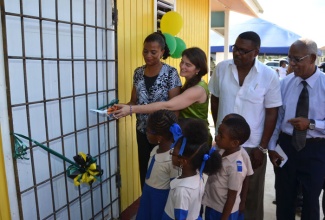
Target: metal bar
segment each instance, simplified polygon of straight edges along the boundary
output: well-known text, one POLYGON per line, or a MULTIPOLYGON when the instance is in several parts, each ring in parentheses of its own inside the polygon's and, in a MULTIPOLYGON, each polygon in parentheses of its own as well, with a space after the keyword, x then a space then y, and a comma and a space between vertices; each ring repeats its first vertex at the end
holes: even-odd
MULTIPOLYGON (((83 41, 84 45, 84 59, 88 58, 87 57, 87 42, 86 44, 87 38, 87 31, 86 22, 87 17, 86 8, 86 0, 83 0, 83 21, 84 25, 83 27, 84 33, 84 37, 83 41)), ((85 91, 86 95, 84 96, 85 98, 86 105, 88 108, 88 82, 87 67, 87 63, 88 62, 84 61, 84 69, 85 87, 85 91)), ((89 118, 89 114, 90 113, 86 112, 86 121, 87 133, 88 153, 90 154, 90 141, 89 118)), ((91 189, 90 193, 91 201, 90 200, 91 206, 91 211, 93 217, 94 215, 94 199, 93 192, 91 189)))
MULTIPOLYGON (((55 211, 54 191, 52 177, 53 174, 52 173, 51 158, 49 153, 47 153, 48 157, 49 170, 50 180, 49 178, 51 191, 52 203, 52 207, 53 211, 55 211)), ((41 58, 45 57, 44 56, 43 37, 43 31, 42 20, 39 20, 40 40, 40 46, 41 58)), ((46 100, 45 81, 44 64, 44 60, 41 60, 42 83, 43 95, 43 100, 46 100)), ((45 124, 45 128, 46 140, 50 139, 49 138, 48 126, 47 107, 46 103, 43 103, 44 111, 44 115, 45 119, 44 120, 45 124)), ((39 0, 39 17, 42 17, 42 4, 41 0, 39 0)), ((56 213, 54 212, 54 217, 56 217, 56 213)), ((36 208, 39 209, 38 205, 36 208)), ((37 190, 37 189, 38 188, 34 189, 37 190)))
MULTIPOLYGON (((62 145, 61 147, 62 151, 62 154, 65 155, 64 152, 65 147, 63 125, 63 118, 62 114, 63 110, 62 107, 62 103, 61 86, 60 82, 61 82, 60 78, 61 74, 60 65, 60 49, 59 45, 60 41, 59 34, 59 24, 58 19, 59 15, 58 14, 59 10, 58 5, 58 0, 55 0, 55 18, 56 26, 55 30, 56 36, 56 47, 57 67, 57 73, 58 81, 57 85, 58 87, 59 107, 60 111, 59 111, 60 131, 61 137, 59 137, 61 141, 62 145)), ((65 187, 66 203, 70 202, 69 201, 68 190, 67 186, 68 182, 67 178, 65 175, 64 184, 65 182, 65 187)), ((70 210, 71 209, 67 208, 67 213, 70 220, 71 215, 70 210)), ((66 166, 64 166, 64 172, 66 172, 66 166)))
MULTIPOLYGON (((109 44, 107 37, 108 39, 108 34, 106 30, 104 35, 105 37, 105 57, 108 58, 108 42, 109 44)), ((109 27, 108 26, 108 21, 107 23, 108 17, 108 8, 107 1, 105 1, 105 21, 105 28, 109 27)), ((108 79, 109 75, 108 68, 108 64, 109 63, 105 62, 106 68, 106 88, 108 88, 108 79)), ((110 181, 109 188, 110 196, 109 194, 110 200, 111 202, 112 200, 112 181, 110 181)), ((110 130, 109 123, 109 122, 107 122, 107 123, 108 135, 110 130)), ((112 205, 110 211, 110 216, 113 216, 113 212, 112 205)), ((109 150, 108 152, 108 156, 109 160, 111 157, 111 153, 110 155, 111 150, 109 150)), ((109 166, 108 172, 108 176, 111 176, 111 171, 109 166)), ((107 102, 108 104, 108 99, 109 95, 107 95, 107 102)), ((107 141, 109 142, 109 135, 107 141)))
POLYGON ((30 57, 14 56, 9 56, 10 59, 18 59, 35 60, 40 60, 57 61, 101 61, 105 62, 107 61, 116 62, 116 60, 98 59, 100 60, 92 59, 82 59, 78 58, 74 59, 70 58, 72 59, 66 58, 48 58, 42 57, 44 58, 36 57, 30 57))
MULTIPOLYGON (((84 24, 80 23, 72 22, 72 19, 70 22, 56 19, 44 18, 42 18, 30 15, 20 14, 9 12, 5 12, 6 15, 9 15, 19 17, 34 19, 40 20, 49 21, 56 23, 67 24, 79 26, 83 26, 95 28, 101 29, 105 29, 107 28, 103 27, 98 26, 96 27, 92 25, 84 24)), ((115 31, 114 29, 110 29, 108 30, 115 31)))
MULTIPOLYGON (((25 95, 25 99, 27 103, 28 101, 28 90, 27 75, 26 60, 22 60, 23 64, 23 68, 25 95)), ((25 36, 24 21, 24 17, 20 17, 21 22, 21 26, 22 46, 22 55, 25 56, 25 36)), ((34 157, 33 152, 31 149, 30 154, 31 161, 32 173, 33 185, 36 185, 36 177, 35 172, 34 157)), ((31 136, 30 115, 29 108, 27 107, 26 106, 27 124, 28 134, 29 138, 31 136)), ((36 209, 36 215, 39 220, 40 218, 40 213, 38 207, 39 207, 38 200, 38 193, 36 189, 34 191, 35 204, 37 208, 36 209)), ((20 13, 23 14, 23 2, 24 1, 20 0, 20 13)))
MULTIPOLYGON (((13 121, 11 103, 11 92, 10 87, 9 66, 8 52, 7 31, 6 19, 5 10, 6 12, 5 7, 4 0, 1 0, 0 10, 1 10, 2 31, 3 43, 4 62, 5 78, 7 90, 7 103, 8 109, 9 127, 10 131, 13 131, 13 121)), ((15 173, 14 175, 15 181, 17 201, 19 207, 22 207, 21 194, 19 189, 20 189, 19 177, 17 172, 18 168, 17 167, 17 163, 13 163, 13 166, 15 173)), ((14 140, 13 136, 11 136, 10 141, 11 143, 12 151, 14 151, 14 140)), ((21 219, 23 215, 22 209, 20 208, 18 209, 19 215, 21 219)))
MULTIPOLYGON (((77 121, 75 113, 76 112, 75 101, 75 80, 74 76, 75 72, 74 69, 74 65, 75 61, 73 60, 71 61, 72 75, 72 88, 73 98, 72 96, 73 102, 73 112, 74 112, 73 116, 74 126, 74 130, 77 130, 76 119, 77 121)), ((73 42, 73 31, 75 23, 73 23, 73 2, 74 1, 70 0, 70 30, 71 48, 71 56, 72 60, 74 57, 73 42)), ((83 215, 81 207, 82 202, 81 197, 81 190, 79 186, 78 188, 80 208, 80 212, 81 220, 83 220, 83 215)), ((75 142, 75 151, 78 152, 78 140, 77 136, 78 134, 77 132, 74 136, 75 142)))
MULTIPOLYGON (((70 99, 74 97, 80 97, 85 95, 85 93, 81 93, 83 94, 78 94, 74 96, 68 96, 56 98, 48 99, 47 100, 35 101, 29 102, 27 103, 13 104, 12 107, 26 106, 39 103, 45 103, 54 101, 59 100, 70 99)), ((116 89, 112 89, 108 90, 103 90, 95 92, 91 92, 87 94, 90 94, 106 93, 112 91, 113 91, 116 89)))
MULTIPOLYGON (((94 5, 95 11, 94 15, 95 25, 95 61, 96 59, 95 65, 96 65, 95 69, 96 81, 96 91, 100 90, 99 89, 98 80, 99 75, 98 70, 99 59, 98 56, 98 31, 99 29, 97 27, 97 17, 98 11, 97 13, 98 2, 99 1, 95 0, 95 7, 94 5)), ((100 140, 100 127, 99 116, 98 114, 96 121, 97 119, 97 124, 96 128, 97 132, 97 149, 99 153, 98 159, 98 163, 101 164, 101 158, 100 154, 101 152, 100 145, 101 147, 100 140)), ((100 204, 101 202, 101 209, 100 214, 101 212, 101 218, 104 219, 104 213, 103 209, 104 205, 103 184, 102 183, 98 186, 100 186, 100 191, 101 199, 100 204)), ((98 106, 99 102, 99 93, 96 93, 96 103, 98 106)))
MULTIPOLYGON (((117 4, 117 0, 113 0, 114 4, 114 9, 113 7, 114 13, 114 26, 115 50, 115 59, 117 62, 118 58, 118 37, 117 33, 118 21, 118 15, 117 4)), ((119 145, 119 124, 117 123, 116 127, 117 133, 116 131, 117 137, 117 161, 117 169, 116 173, 119 177, 120 179, 120 160, 119 153, 120 155, 119 148, 120 150, 119 145)), ((116 97, 118 97, 118 64, 119 63, 115 62, 115 81, 116 97)), ((121 211, 121 207, 120 192, 121 182, 120 185, 117 186, 118 196, 117 195, 118 203, 118 209, 120 213, 121 211)))
MULTIPOLYGON (((41 104, 43 108, 45 125, 45 131, 46 141, 43 142, 49 147, 51 142, 60 140, 62 144, 61 148, 64 156, 65 154, 65 137, 74 136, 75 146, 75 151, 79 152, 78 141, 78 134, 86 132, 89 153, 91 144, 90 132, 94 127, 97 131, 98 142, 98 160, 100 165, 102 161, 102 157, 108 157, 109 160, 115 151, 118 153, 118 146, 110 146, 105 150, 101 150, 101 133, 105 133, 105 138, 109 145, 110 120, 100 120, 101 116, 97 115, 97 122, 94 126, 89 124, 89 112, 86 113, 86 126, 77 130, 77 97, 85 97, 86 106, 89 107, 89 99, 92 94, 96 96, 97 105, 100 103, 99 98, 102 93, 106 94, 105 100, 108 104, 110 92, 114 92, 117 97, 117 81, 115 81, 115 88, 109 89, 108 78, 114 73, 117 80, 117 44, 115 47, 115 59, 108 59, 109 49, 108 32, 113 31, 115 43, 117 40, 117 23, 114 23, 114 28, 108 28, 109 9, 110 5, 107 0, 100 1, 100 6, 98 0, 94 0, 95 10, 95 25, 87 24, 87 15, 86 0, 83 0, 83 23, 78 23, 73 21, 73 7, 74 1, 70 0, 70 21, 65 21, 59 20, 59 5, 58 0, 55 0, 55 19, 43 18, 42 4, 46 2, 38 0, 38 16, 25 15, 23 8, 23 0, 20 0, 20 13, 6 12, 3 6, 3 17, 10 16, 20 17, 20 29, 22 37, 22 56, 5 54, 6 60, 18 60, 22 62, 25 91, 25 102, 21 103, 11 104, 10 88, 8 92, 8 100, 11 116, 14 109, 22 106, 26 108, 28 136, 31 136, 32 132, 30 114, 30 108, 34 105, 41 104), (32 89, 27 80, 27 64, 29 60, 40 61, 41 67, 42 93, 42 100, 30 102, 28 91, 32 89), (34 19, 39 23, 40 41, 35 43, 40 43, 40 57, 36 57, 26 56, 25 28, 24 23, 28 19, 34 19), (47 99, 47 94, 45 89, 46 79, 46 61, 52 61, 56 62, 58 84, 57 82, 58 98, 47 99), (44 22, 55 22, 56 46, 56 58, 45 57, 44 48, 44 22), (49 126, 48 103, 58 102, 60 126, 60 135, 49 140, 49 126), (70 26, 71 54, 71 58, 60 58, 59 35, 60 31, 59 24, 67 24, 70 26), (72 95, 62 97, 61 88, 62 90, 61 77, 62 71, 60 70, 61 62, 71 62, 72 82, 72 95), (64 133, 63 126, 63 110, 62 102, 68 99, 72 99, 73 124, 74 130, 68 133, 64 133), (74 49, 74 31, 76 27, 83 28, 84 32, 84 36, 83 43, 84 47, 83 58, 75 58, 74 49), (76 62, 84 62, 85 93, 80 94, 76 94, 76 85, 78 77, 75 67, 76 62), (95 30, 95 58, 87 58, 87 29, 95 30), (87 68, 92 61, 96 64, 95 70, 96 80, 96 91, 89 93, 88 81, 90 72, 87 68), (105 87, 99 92, 99 64, 105 67, 105 87), (98 57, 99 47, 98 37, 102 38, 103 53, 103 57, 98 57), (98 9, 102 10, 101 17, 104 21, 103 26, 98 26, 98 9), (115 73, 109 72, 110 62, 115 63, 115 73), (99 36, 99 31, 103 31, 101 36, 99 36)), ((33 152, 37 146, 29 142, 29 147, 32 170, 32 178, 33 186, 21 190, 19 185, 20 177, 16 175, 18 191, 19 211, 23 220, 22 196, 26 193, 32 193, 35 199, 36 211, 36 219, 56 219, 59 212, 67 210, 69 219, 71 219, 71 210, 70 205, 77 202, 81 205, 79 209, 81 219, 86 218, 82 215, 91 210, 82 210, 82 198, 88 194, 91 196, 91 209, 92 219, 101 216, 103 220, 109 208, 110 215, 113 216, 113 205, 118 201, 120 211, 120 199, 119 195, 113 199, 113 182, 118 174, 109 167, 107 171, 107 177, 96 185, 91 187, 85 191, 78 188, 78 197, 69 200, 68 186, 72 181, 68 181, 66 174, 66 164, 64 164, 64 170, 57 174, 53 175, 51 160, 51 156, 48 152, 49 178, 37 183, 35 168, 36 158, 33 152), (53 213, 45 217, 41 215, 40 205, 38 200, 39 194, 38 189, 48 183, 51 190, 51 196, 53 213), (64 174, 65 185, 64 187, 66 198, 66 204, 60 207, 56 207, 55 202, 55 192, 54 179, 61 178, 64 174), (95 190, 101 190, 100 204, 101 210, 96 213, 94 208, 95 190), (103 188, 105 184, 110 193, 109 198, 109 204, 104 204, 103 188)), ((7 62, 6 75, 6 80, 7 86, 10 85, 9 71, 9 67, 7 62)), ((17 163, 14 163, 16 173, 18 174, 17 163)), ((117 21, 116 16, 116 7, 114 7, 115 22, 117 21)), ((116 0, 112 0, 115 6, 116 6, 116 0)), ((12 122, 9 127, 13 129, 12 122)), ((2 5, 4 0, 0 0, 2 5)), ((7 34, 4 29, 3 33, 7 34)), ((6 49, 5 53, 9 53, 6 49)))

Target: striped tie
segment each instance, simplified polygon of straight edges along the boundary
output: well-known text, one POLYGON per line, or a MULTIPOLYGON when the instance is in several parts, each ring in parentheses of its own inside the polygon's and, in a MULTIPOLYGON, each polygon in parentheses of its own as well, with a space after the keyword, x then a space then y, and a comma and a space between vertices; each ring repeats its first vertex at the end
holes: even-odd
MULTIPOLYGON (((301 117, 308 118, 309 102, 309 96, 307 86, 307 82, 305 81, 300 82, 303 84, 303 88, 300 94, 297 105, 296 112, 296 117, 301 117)), ((298 151, 302 150, 305 146, 306 140, 307 130, 298 130, 294 128, 293 134, 292 137, 292 144, 296 149, 298 151)))

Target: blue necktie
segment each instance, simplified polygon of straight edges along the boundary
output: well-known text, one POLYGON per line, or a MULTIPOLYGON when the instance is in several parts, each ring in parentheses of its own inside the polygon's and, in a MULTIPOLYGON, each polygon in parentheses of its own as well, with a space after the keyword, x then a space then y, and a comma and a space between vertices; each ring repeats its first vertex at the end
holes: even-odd
POLYGON ((146 174, 146 179, 149 179, 151 174, 152 170, 155 160, 155 155, 154 155, 151 161, 146 174))
MULTIPOLYGON (((296 117, 301 117, 308 118, 309 102, 309 95, 307 87, 307 82, 305 81, 300 82, 303 84, 303 88, 300 94, 297 105, 296 112, 296 117)), ((307 130, 298 130, 294 128, 293 134, 292 137, 292 144, 296 149, 298 151, 302 150, 305 146, 306 140, 307 130)))

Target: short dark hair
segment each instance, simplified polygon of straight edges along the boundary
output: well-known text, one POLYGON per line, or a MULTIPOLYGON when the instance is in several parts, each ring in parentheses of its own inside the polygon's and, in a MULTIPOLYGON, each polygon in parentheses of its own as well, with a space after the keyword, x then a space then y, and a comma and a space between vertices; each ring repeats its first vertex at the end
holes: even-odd
POLYGON ((238 140, 240 145, 241 145, 247 141, 249 139, 250 135, 250 128, 248 124, 245 119, 238 117, 230 117, 222 122, 228 129, 230 137, 233 140, 238 140))
POLYGON ((162 58, 163 59, 165 60, 166 59, 170 56, 170 51, 166 42, 165 36, 161 33, 159 32, 155 32, 149 35, 145 38, 144 43, 153 42, 157 42, 160 46, 162 50, 165 50, 163 55, 162 58))
MULTIPOLYGON (((210 175, 217 172, 221 167, 221 157, 219 153, 215 151, 210 154, 209 153, 211 146, 209 146, 207 142, 208 140, 208 134, 209 132, 207 123, 204 120, 195 118, 189 118, 181 123, 183 135, 187 142, 182 155, 188 158, 192 158, 190 160, 191 167, 194 169, 200 169, 203 161, 204 155, 207 154, 211 157, 207 160, 203 170, 203 173, 210 175)), ((182 143, 183 140, 177 144, 179 145, 182 143)))
POLYGON ((249 31, 241 33, 238 37, 239 38, 252 41, 259 50, 261 44, 261 40, 258 34, 252 31, 249 31))
POLYGON ((173 136, 169 129, 173 124, 178 122, 177 117, 175 113, 169 110, 158 110, 158 111, 151 113, 148 118, 147 122, 147 126, 155 135, 159 135, 163 136, 167 139, 171 139, 174 137, 173 136))
POLYGON ((245 118, 239 114, 235 113, 231 113, 227 115, 226 115, 223 120, 222 122, 230 118, 237 118, 245 120, 245 118))
POLYGON ((284 60, 281 60, 279 65, 282 66, 283 63, 287 64, 288 62, 284 60))

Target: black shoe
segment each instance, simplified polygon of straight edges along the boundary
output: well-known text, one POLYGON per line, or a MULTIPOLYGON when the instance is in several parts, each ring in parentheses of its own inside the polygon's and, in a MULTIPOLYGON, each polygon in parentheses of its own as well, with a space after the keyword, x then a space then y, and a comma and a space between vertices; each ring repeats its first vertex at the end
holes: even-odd
POLYGON ((276 200, 274 200, 273 202, 272 200, 272 204, 276 205, 276 200))

